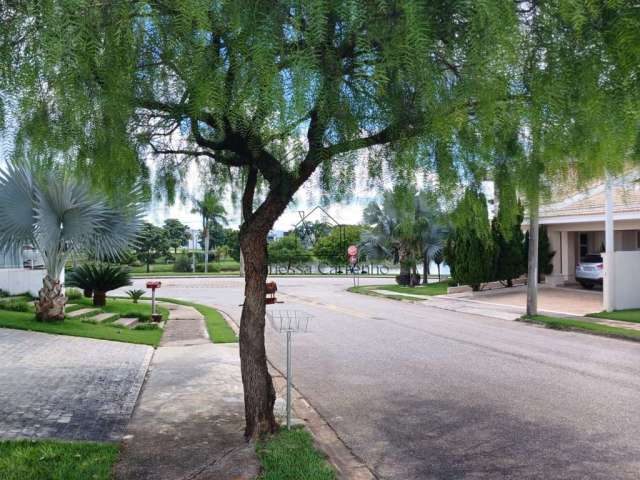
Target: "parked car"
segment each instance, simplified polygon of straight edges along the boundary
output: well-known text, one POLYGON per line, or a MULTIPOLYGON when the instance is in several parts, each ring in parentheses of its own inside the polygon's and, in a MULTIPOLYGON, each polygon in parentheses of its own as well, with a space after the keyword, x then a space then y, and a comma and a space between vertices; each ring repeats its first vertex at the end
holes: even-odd
POLYGON ((603 273, 604 273, 602 256, 598 254, 590 254, 581 258, 580 262, 576 267, 576 272, 575 276, 578 283, 585 289, 592 289, 596 284, 601 285, 603 282, 603 273))

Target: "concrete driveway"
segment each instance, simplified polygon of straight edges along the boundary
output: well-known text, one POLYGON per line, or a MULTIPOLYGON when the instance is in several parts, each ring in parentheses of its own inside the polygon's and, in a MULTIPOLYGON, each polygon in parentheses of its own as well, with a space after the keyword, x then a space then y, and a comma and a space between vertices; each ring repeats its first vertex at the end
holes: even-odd
MULTIPOLYGON (((294 383, 298 389, 329 423, 345 443, 382 479, 412 480, 439 479, 640 479, 640 445, 637 440, 640 424, 640 347, 634 343, 569 332, 560 332, 511 321, 445 310, 422 303, 408 303, 345 292, 350 279, 319 278, 278 278, 279 297, 287 303, 270 308, 300 309, 315 316, 309 333, 294 337, 294 383)), ((243 293, 241 279, 163 280, 162 295, 188 298, 217 306, 237 317, 243 293)), ((269 326, 267 330, 267 353, 280 369, 284 367, 283 338, 269 326)))
MULTIPOLYGON (((539 289, 538 307, 541 312, 552 313, 578 315, 582 316, 588 314, 603 311, 602 291, 565 287, 558 288, 541 285, 539 289)), ((524 312, 526 308, 526 286, 522 286, 485 292, 481 292, 470 297, 471 300, 490 304, 518 307, 524 312)))

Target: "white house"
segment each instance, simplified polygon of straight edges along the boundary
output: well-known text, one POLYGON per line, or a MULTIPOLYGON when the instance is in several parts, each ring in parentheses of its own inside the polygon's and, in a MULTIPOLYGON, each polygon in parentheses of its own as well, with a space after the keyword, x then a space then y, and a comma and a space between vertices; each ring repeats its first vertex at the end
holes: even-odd
POLYGON ((604 261, 603 303, 606 310, 626 309, 640 307, 640 172, 634 171, 616 179, 610 179, 585 190, 541 207, 540 216, 540 225, 546 225, 552 247, 556 253, 553 260, 553 274, 547 277, 547 283, 557 286, 575 282, 575 269, 582 256, 595 253, 602 253, 604 261))

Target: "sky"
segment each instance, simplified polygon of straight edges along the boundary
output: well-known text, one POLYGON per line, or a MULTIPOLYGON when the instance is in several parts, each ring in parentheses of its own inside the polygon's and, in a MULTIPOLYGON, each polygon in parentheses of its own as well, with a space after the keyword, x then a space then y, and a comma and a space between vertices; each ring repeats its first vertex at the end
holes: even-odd
MULTIPOLYGON (((325 197, 329 205, 323 207, 339 224, 358 224, 362 219, 362 212, 368 203, 377 199, 380 192, 367 187, 366 179, 361 175, 355 182, 353 194, 349 201, 337 202, 325 197)), ((310 213, 322 200, 322 195, 316 179, 312 177, 298 192, 287 209, 274 225, 274 230, 289 231, 300 220, 301 216, 310 213)), ((148 211, 147 220, 157 225, 161 225, 166 218, 175 218, 195 229, 201 229, 201 220, 198 214, 191 213, 192 205, 190 201, 183 203, 178 200, 174 205, 168 205, 164 200, 154 200, 149 207, 148 211)), ((198 198, 202 196, 203 188, 199 181, 197 170, 194 166, 187 176, 185 188, 188 198, 198 198)), ((240 222, 240 210, 232 202, 229 195, 221 200, 227 211, 227 218, 230 227, 237 228, 240 222)), ((325 215, 317 209, 307 220, 312 222, 318 220, 325 220, 325 215)), ((149 163, 152 173, 153 165, 149 163)))

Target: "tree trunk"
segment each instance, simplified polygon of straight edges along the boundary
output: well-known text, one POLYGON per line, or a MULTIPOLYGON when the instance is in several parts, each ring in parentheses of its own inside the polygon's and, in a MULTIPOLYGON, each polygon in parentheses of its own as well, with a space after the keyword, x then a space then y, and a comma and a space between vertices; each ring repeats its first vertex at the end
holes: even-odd
POLYGON ((35 303, 36 315, 36 319, 40 321, 47 322, 60 321, 64 320, 65 314, 65 306, 67 299, 62 290, 62 286, 60 281, 51 277, 47 274, 43 280, 43 286, 39 293, 39 298, 35 303))
POLYGON ((204 257, 204 272, 207 273, 208 271, 209 246, 209 228, 205 229, 204 250, 205 248, 204 257))
POLYGON ((539 234, 539 198, 537 197, 529 200, 529 216, 530 220, 529 231, 528 259, 527 288, 527 316, 538 315, 538 256, 539 234))
POLYGON ((423 259, 423 273, 424 277, 422 283, 426 285, 427 283, 428 285, 429 268, 430 260, 426 254, 423 259))
POLYGON ((267 434, 274 433, 278 427, 273 412, 273 408, 276 398, 271 376, 268 371, 265 344, 265 288, 267 273, 267 230, 252 231, 243 224, 240 235, 240 245, 244 260, 245 276, 245 296, 240 325, 240 346, 241 370, 244 390, 245 417, 246 421, 245 438, 252 439, 267 434))
POLYGON ((146 264, 146 272, 149 273, 150 271, 150 263, 149 259, 147 259, 146 264))
POLYGON ((94 291, 93 298, 93 305, 98 307, 102 307, 106 305, 106 292, 100 291, 94 291))

